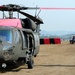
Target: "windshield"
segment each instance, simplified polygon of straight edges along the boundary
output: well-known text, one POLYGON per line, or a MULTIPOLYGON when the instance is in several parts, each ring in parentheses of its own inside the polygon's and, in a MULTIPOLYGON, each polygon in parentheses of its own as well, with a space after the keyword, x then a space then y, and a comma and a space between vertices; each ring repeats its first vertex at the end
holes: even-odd
POLYGON ((2 42, 12 43, 12 31, 10 30, 0 30, 0 40, 2 40, 2 42))

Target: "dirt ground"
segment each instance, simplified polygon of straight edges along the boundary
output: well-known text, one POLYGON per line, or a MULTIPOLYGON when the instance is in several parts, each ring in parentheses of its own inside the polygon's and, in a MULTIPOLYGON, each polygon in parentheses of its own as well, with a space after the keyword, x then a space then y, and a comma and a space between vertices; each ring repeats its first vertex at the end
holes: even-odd
POLYGON ((56 44, 42 45, 40 47, 40 51, 37 57, 35 59, 34 57, 35 64, 33 69, 27 69, 27 66, 21 66, 18 68, 10 70, 2 70, 1 68, 0 73, 0 75, 75 75, 75 44, 69 44, 69 42, 63 42, 60 44, 56 44))

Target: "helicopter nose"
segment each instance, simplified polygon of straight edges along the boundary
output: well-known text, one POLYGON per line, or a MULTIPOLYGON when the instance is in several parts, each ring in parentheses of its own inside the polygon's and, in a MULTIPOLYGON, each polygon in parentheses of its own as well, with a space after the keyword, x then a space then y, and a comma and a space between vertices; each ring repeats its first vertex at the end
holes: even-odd
POLYGON ((10 51, 9 51, 7 47, 2 45, 0 45, 0 60, 5 60, 6 61, 10 59, 11 57, 10 53, 12 52, 10 51))
POLYGON ((4 50, 0 48, 0 60, 5 60, 6 61, 10 59, 10 56, 8 51, 6 50, 4 50))
POLYGON ((11 57, 11 56, 8 50, 4 50, 3 52, 3 56, 5 61, 9 60, 11 57))

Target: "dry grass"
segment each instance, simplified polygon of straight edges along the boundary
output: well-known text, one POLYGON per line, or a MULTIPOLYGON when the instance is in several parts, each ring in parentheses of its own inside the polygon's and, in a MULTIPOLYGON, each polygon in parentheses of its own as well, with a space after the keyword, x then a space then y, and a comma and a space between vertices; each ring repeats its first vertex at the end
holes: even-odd
POLYGON ((14 69, 10 71, 5 71, 2 73, 1 71, 0 75, 2 74, 3 75, 14 75, 12 74, 17 75, 75 75, 75 44, 69 44, 69 42, 62 42, 61 44, 57 44, 43 45, 40 46, 40 51, 37 57, 35 59, 34 57, 35 63, 35 65, 33 69, 31 69, 31 70, 26 68, 26 66, 22 66, 16 69, 14 69))

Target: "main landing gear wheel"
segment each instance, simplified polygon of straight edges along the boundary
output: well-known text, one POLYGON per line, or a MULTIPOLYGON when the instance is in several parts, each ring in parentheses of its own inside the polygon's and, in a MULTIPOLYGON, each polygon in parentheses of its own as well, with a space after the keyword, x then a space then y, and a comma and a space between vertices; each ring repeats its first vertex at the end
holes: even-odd
POLYGON ((27 63, 28 69, 32 69, 34 66, 34 61, 32 57, 30 57, 28 62, 27 63))

